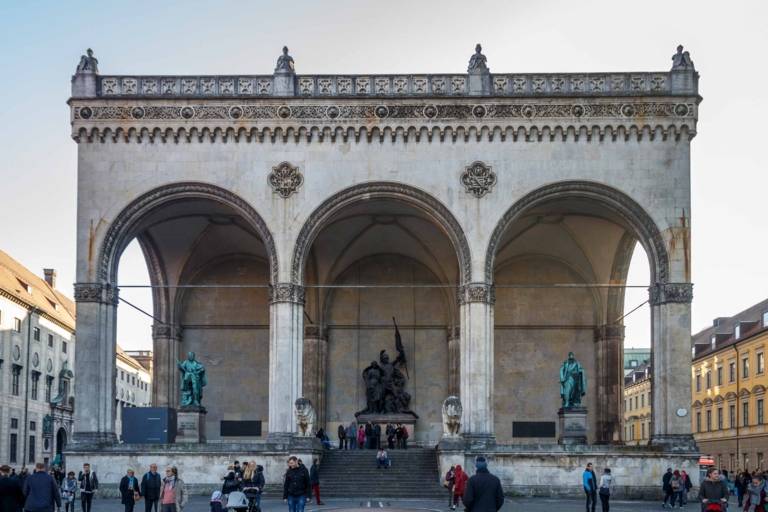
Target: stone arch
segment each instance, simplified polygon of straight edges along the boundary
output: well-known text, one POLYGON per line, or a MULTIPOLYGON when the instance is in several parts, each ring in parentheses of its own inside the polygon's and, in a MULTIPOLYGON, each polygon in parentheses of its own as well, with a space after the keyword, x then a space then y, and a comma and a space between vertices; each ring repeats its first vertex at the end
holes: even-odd
POLYGON ((327 220, 342 208, 359 201, 375 198, 388 198, 404 202, 420 209, 432 219, 445 231, 457 254, 459 265, 461 284, 471 283, 471 252, 469 244, 459 222, 444 204, 423 190, 402 183, 390 182, 368 182, 352 186, 337 193, 326 200, 311 213, 302 227, 297 237, 292 258, 291 279, 292 283, 302 283, 304 278, 304 269, 307 256, 316 237, 323 228, 327 220))
POLYGON ((237 195, 223 188, 203 182, 178 182, 155 188, 143 194, 134 200, 119 213, 112 222, 103 240, 98 258, 97 279, 102 282, 116 283, 117 269, 120 255, 132 238, 131 230, 145 215, 164 204, 175 200, 193 198, 208 199, 228 206, 239 212, 254 228, 263 242, 269 258, 271 283, 277 282, 278 270, 278 261, 276 248, 273 237, 264 220, 249 203, 237 195))
POLYGON ((530 192, 519 200, 506 211, 497 224, 491 236, 485 256, 485 278, 488 283, 493 283, 495 257, 500 243, 508 227, 527 210, 542 203, 561 198, 581 197, 595 200, 623 218, 633 229, 649 257, 653 283, 666 282, 669 276, 669 258, 660 230, 648 213, 635 201, 627 195, 614 188, 597 182, 579 181, 563 181, 544 186, 530 192))

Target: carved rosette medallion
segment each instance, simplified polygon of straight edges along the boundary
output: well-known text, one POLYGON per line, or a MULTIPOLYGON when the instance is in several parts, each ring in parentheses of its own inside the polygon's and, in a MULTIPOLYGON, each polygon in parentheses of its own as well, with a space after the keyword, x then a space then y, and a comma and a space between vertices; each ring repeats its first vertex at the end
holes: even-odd
POLYGON ((471 193, 477 198, 481 198, 492 190, 497 181, 497 178, 491 167, 480 161, 474 161, 471 165, 467 166, 461 176, 461 181, 465 188, 467 193, 471 193))
POLYGON ((290 302, 300 304, 304 304, 305 300, 305 291, 304 287, 293 283, 277 283, 269 287, 270 299, 270 303, 290 302))
POLYGON ((471 283, 459 287, 457 293, 457 298, 459 305, 462 305, 470 303, 476 303, 495 304, 495 289, 492 285, 484 283, 471 283))
POLYGON ((86 302, 117 305, 119 291, 117 287, 107 283, 75 283, 74 297, 76 302, 88 303, 86 302))
POLYGON ((649 303, 653 306, 671 303, 675 303, 690 304, 693 299, 693 283, 657 283, 649 288, 649 303))
POLYGON ((284 198, 287 198, 295 192, 303 184, 303 176, 299 171, 298 167, 294 166, 287 162, 283 162, 274 167, 268 178, 269 183, 275 192, 284 198))

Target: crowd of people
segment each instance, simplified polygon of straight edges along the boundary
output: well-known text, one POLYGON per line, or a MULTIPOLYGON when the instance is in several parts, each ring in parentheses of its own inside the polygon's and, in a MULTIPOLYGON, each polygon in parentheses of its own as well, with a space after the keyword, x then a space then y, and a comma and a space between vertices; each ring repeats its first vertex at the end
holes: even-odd
MULTIPOLYGON (((337 431, 338 441, 338 449, 345 450, 365 449, 380 450, 385 447, 390 450, 397 449, 407 449, 410 435, 407 426, 400 423, 394 424, 388 424, 382 429, 382 425, 369 422, 358 425, 355 421, 346 426, 340 424, 337 431)), ((317 434, 326 448, 330 448, 330 441, 321 428, 317 434)))
POLYGON ((475 460, 475 475, 469 477, 460 464, 451 467, 444 477, 443 486, 448 489, 449 497, 449 509, 454 510, 462 503, 466 511, 479 512, 494 512, 500 510, 504 503, 504 493, 499 479, 488 470, 488 464, 486 458, 479 455, 475 460))
POLYGON ((768 472, 758 471, 751 472, 738 470, 732 479, 727 470, 722 470, 712 467, 707 470, 706 477, 701 483, 698 496, 702 504, 702 509, 706 512, 723 512, 727 510, 729 497, 735 494, 738 501, 738 509, 747 512, 768 512, 768 472))

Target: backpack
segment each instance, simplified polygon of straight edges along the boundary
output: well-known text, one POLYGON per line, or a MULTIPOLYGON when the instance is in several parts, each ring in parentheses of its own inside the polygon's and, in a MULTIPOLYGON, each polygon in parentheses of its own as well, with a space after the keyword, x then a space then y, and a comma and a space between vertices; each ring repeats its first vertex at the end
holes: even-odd
POLYGON ((679 490, 680 488, 680 478, 678 477, 673 477, 670 481, 671 488, 675 491, 679 490))

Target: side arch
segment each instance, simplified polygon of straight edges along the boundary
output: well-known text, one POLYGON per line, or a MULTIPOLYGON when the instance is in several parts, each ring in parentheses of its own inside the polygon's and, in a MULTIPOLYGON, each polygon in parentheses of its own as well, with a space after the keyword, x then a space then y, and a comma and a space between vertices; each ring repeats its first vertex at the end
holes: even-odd
POLYGON ((342 208, 360 201, 378 198, 388 198, 398 200, 420 209, 439 225, 449 238, 457 254, 461 284, 471 283, 471 250, 461 225, 445 205, 425 191, 405 184, 392 182, 367 182, 350 187, 335 194, 326 200, 311 213, 302 227, 297 237, 293 253, 291 271, 291 281, 298 284, 303 282, 306 258, 315 239, 331 217, 342 208))
POLYGON ((595 200, 618 215, 632 227, 648 255, 650 262, 652 283, 667 282, 669 275, 669 257, 660 231, 651 217, 636 201, 617 189, 597 182, 579 181, 563 181, 541 187, 525 195, 506 211, 497 224, 491 236, 486 253, 485 266, 485 278, 488 283, 493 283, 494 266, 497 250, 506 231, 510 225, 529 209, 543 203, 562 198, 585 198, 595 200))
POLYGON ((115 283, 117 278, 117 268, 120 255, 134 236, 133 229, 149 212, 171 201, 193 198, 208 199, 231 207, 243 216, 253 227, 263 242, 269 259, 271 282, 276 283, 279 269, 277 253, 273 237, 264 220, 249 203, 237 195, 216 185, 200 182, 179 182, 166 185, 150 190, 134 200, 119 213, 112 222, 103 240, 97 260, 98 264, 96 276, 100 282, 115 283))

